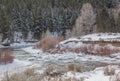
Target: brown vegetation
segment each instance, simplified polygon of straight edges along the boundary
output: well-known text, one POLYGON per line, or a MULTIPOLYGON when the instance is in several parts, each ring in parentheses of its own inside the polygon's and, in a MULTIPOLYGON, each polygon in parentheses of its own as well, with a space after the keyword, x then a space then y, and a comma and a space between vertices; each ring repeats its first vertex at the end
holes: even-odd
POLYGON ((110 75, 114 75, 115 73, 115 69, 112 68, 108 66, 107 65, 104 69, 104 73, 106 76, 110 75))
POLYGON ((116 75, 116 81, 120 81, 120 73, 119 71, 116 75))
MULTIPOLYGON (((99 44, 101 46, 108 45, 106 44, 111 44, 111 45, 116 47, 120 47, 120 41, 117 41, 117 39, 112 39, 108 41, 104 41, 103 39, 100 39, 100 41, 83 41, 83 43, 88 44, 99 44)), ((119 40, 119 39, 118 38, 118 40, 119 40)))
POLYGON ((44 50, 42 51, 47 51, 49 49, 54 48, 54 46, 63 40, 64 40, 64 37, 62 35, 61 37, 53 38, 46 38, 41 40, 38 44, 34 46, 35 50, 36 48, 39 49, 40 48, 44 50))
POLYGON ((109 81, 120 81, 120 72, 119 72, 113 76, 112 75, 109 79, 109 81))
POLYGON ((45 71, 44 74, 48 76, 52 74, 50 73, 55 69, 51 66, 48 66, 45 71))
POLYGON ((110 46, 106 44, 101 44, 103 45, 97 44, 84 44, 84 46, 79 47, 75 48, 71 48, 67 47, 68 48, 64 47, 61 48, 63 49, 60 49, 61 47, 58 47, 53 49, 49 51, 49 53, 54 54, 58 53, 61 54, 64 52, 69 52, 82 53, 96 55, 107 55, 108 56, 112 54, 120 52, 120 48, 118 47, 117 47, 110 45, 110 46))
POLYGON ((13 62, 13 58, 12 53, 13 55, 12 50, 8 49, 4 50, 0 50, 0 64, 4 64, 11 63, 13 62))
POLYGON ((84 72, 85 70, 85 68, 79 64, 74 64, 70 63, 72 64, 68 64, 68 69, 69 71, 80 72, 84 72))
MULTIPOLYGON (((8 74, 10 73, 6 73, 5 77, 1 80, 4 81, 77 81, 79 80, 75 77, 66 77, 68 78, 64 77, 64 78, 60 75, 64 75, 63 74, 68 72, 69 70, 69 68, 66 69, 65 67, 60 67, 62 66, 58 67, 48 66, 43 73, 39 73, 35 71, 35 68, 29 68, 23 72, 15 73, 14 73, 11 75, 8 74)), ((81 81, 84 81, 84 78, 82 77, 78 79, 81 81)), ((76 68, 76 65, 72 64, 74 65, 74 68, 76 68)))
POLYGON ((28 76, 31 76, 33 73, 34 75, 35 69, 34 67, 31 68, 29 68, 24 71, 24 74, 28 76))
MULTIPOLYGON (((109 55, 120 52, 119 44, 120 46, 119 42, 118 44, 116 43, 112 44, 114 43, 109 44, 111 43, 86 43, 88 44, 84 43, 83 42, 84 46, 82 46, 74 48, 67 47, 67 48, 63 46, 62 49, 59 49, 61 50, 57 49, 58 50, 60 51, 57 53, 61 52, 59 53, 69 51, 70 52, 81 53, 79 52, 83 53, 97 55, 109 55)), ((54 50, 52 50, 52 53, 54 53, 54 50)), ((61 48, 60 46, 59 48, 61 48)))

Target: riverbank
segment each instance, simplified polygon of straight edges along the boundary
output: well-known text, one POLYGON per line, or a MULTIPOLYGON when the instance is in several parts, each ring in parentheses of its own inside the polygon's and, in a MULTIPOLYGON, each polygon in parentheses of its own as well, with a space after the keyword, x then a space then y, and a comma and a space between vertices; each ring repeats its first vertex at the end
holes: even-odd
MULTIPOLYGON (((70 78, 74 78, 76 79, 72 81, 82 80, 80 79, 83 78, 85 79, 82 81, 109 81, 110 78, 114 76, 120 71, 119 66, 120 68, 120 52, 107 55, 99 55, 99 52, 97 55, 93 55, 88 53, 81 52, 77 52, 63 51, 62 53, 58 53, 52 54, 46 51, 46 52, 41 49, 43 48, 35 49, 34 50, 33 46, 28 46, 24 48, 24 45, 23 48, 21 43, 21 46, 22 48, 16 50, 12 50, 14 51, 14 57, 19 61, 14 60, 13 65, 14 66, 15 61, 16 63, 17 68, 21 67, 21 72, 28 68, 32 66, 37 70, 35 71, 39 73, 38 74, 42 72, 44 73, 47 69, 49 71, 48 75, 45 75, 39 80, 48 81, 47 77, 51 78, 49 79, 53 79, 55 78, 53 75, 55 74, 53 73, 60 73, 60 77, 56 78, 59 79, 61 78, 65 79, 65 77, 70 78), (106 75, 105 71, 107 71, 108 73, 109 74, 109 70, 110 69, 106 70, 104 69, 107 67, 111 69, 112 68, 114 72, 115 73, 111 75, 106 75), (60 68, 62 68, 65 70, 67 67, 67 71, 61 71, 60 68), (56 68, 60 67, 59 68, 58 72, 55 71, 57 70, 52 68, 56 68), (52 77, 48 77, 51 76, 52 74, 52 76, 52 77), (52 72, 51 70, 52 69, 52 72), (72 70, 69 70, 70 69, 72 70)), ((81 42, 82 38, 71 38, 69 39, 61 42, 54 48, 58 48, 58 46, 61 46, 61 50, 63 48, 70 48, 74 49, 76 47, 82 47, 86 45, 88 45, 81 42)), ((111 49, 115 48, 113 47, 115 46, 109 45, 106 46, 110 48, 111 49)), ((102 45, 95 45, 95 49, 99 49, 98 47, 102 45)), ((96 37, 97 36, 100 38, 94 37, 98 39, 100 39, 101 38, 97 33, 96 37)), ((10 69, 10 73, 13 70, 13 73, 15 68, 10 69)), ((89 37, 82 39, 87 41, 89 37)), ((103 39, 107 40, 106 39, 106 36, 104 39, 103 34, 102 35, 103 39)), ((108 38, 110 36, 112 39, 112 36, 111 36, 107 34, 108 38)), ((117 39, 119 34, 116 35, 117 39)), ((18 73, 19 71, 19 70, 15 72, 18 73)), ((5 72, 9 70, 9 69, 7 70, 3 72, 5 72)), ((87 49, 90 51, 92 50, 87 49)), ((118 47, 117 47, 118 49, 120 48, 118 47)), ((3 69, 5 68, 3 67, 2 67, 3 69)), ((30 76, 33 77, 35 77, 34 76, 30 76)), ((13 66, 8 66, 11 67, 13 66)), ((94 50, 93 52, 95 52, 94 50)), ((32 74, 34 75, 34 73, 32 74)), ((70 81, 69 79, 68 81, 70 81)), ((91 38, 92 40, 92 37, 91 38)))

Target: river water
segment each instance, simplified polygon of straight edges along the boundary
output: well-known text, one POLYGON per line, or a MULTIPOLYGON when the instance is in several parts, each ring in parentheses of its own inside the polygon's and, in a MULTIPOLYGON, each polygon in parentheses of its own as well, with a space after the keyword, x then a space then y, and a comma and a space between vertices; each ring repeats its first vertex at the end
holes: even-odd
MULTIPOLYGON (((66 66, 70 63, 80 64, 81 65, 85 67, 87 71, 95 69, 97 66, 105 64, 103 62, 95 61, 88 61, 90 60, 84 61, 80 61, 80 59, 75 59, 77 58, 72 55, 70 56, 71 55, 67 56, 69 55, 64 56, 60 55, 50 55, 46 53, 40 54, 42 55, 38 55, 36 56, 35 54, 31 54, 26 52, 22 50, 14 50, 14 54, 13 54, 15 59, 16 59, 27 62, 31 62, 31 67, 32 65, 37 67, 38 70, 41 70, 45 68, 50 65, 55 66, 62 66, 62 67, 66 66)), ((78 56, 79 58, 79 55, 78 56)))
POLYGON ((20 72, 24 70, 28 67, 34 66, 37 70, 41 72, 42 71, 50 65, 54 67, 54 66, 57 67, 55 66, 60 67, 58 66, 63 67, 67 67, 69 63, 79 64, 79 65, 84 67, 84 71, 91 71, 95 69, 96 67, 100 67, 108 64, 105 64, 107 63, 102 61, 104 60, 111 60, 109 59, 108 59, 105 57, 106 58, 102 57, 99 57, 99 58, 96 56, 91 56, 84 54, 76 54, 72 53, 56 54, 52 54, 52 55, 50 54, 41 52, 37 54, 38 53, 34 54, 36 53, 29 53, 21 49, 13 49, 14 62, 5 66, 4 65, 0 65, 0 77, 4 77, 4 73, 9 70, 10 73, 19 72, 20 70, 20 72), (10 65, 11 68, 5 67, 9 65, 10 65), (24 64, 28 62, 28 64, 24 65, 24 64), (17 62, 16 60, 17 58, 17 62))

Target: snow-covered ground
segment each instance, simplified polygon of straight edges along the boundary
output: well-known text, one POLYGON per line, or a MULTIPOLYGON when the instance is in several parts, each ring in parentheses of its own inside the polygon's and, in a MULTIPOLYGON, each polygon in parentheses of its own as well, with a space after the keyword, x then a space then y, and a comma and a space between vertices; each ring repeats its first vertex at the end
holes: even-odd
POLYGON ((33 46, 37 43, 36 42, 30 43, 32 42, 26 42, 22 41, 22 42, 15 43, 11 43, 10 46, 6 46, 0 45, 0 48, 7 48, 18 49, 27 47, 32 46, 33 46))
MULTIPOLYGON (((75 53, 67 52, 60 54, 54 54, 44 53, 40 50, 33 49, 29 47, 24 50, 30 53, 33 53, 34 58, 32 58, 32 60, 36 60, 36 59, 43 62, 44 63, 48 62, 48 61, 52 63, 54 62, 55 64, 55 62, 60 63, 64 65, 64 63, 70 63, 74 62, 77 63, 82 62, 86 62, 90 63, 94 62, 94 61, 99 63, 100 62, 106 63, 111 65, 114 64, 118 64, 120 61, 120 53, 117 53, 110 56, 100 56, 88 55, 81 53, 75 53)), ((59 45, 68 47, 72 48, 84 46, 85 44, 80 41, 83 41, 89 40, 94 41, 101 41, 101 39, 105 41, 109 41, 114 40, 119 42, 120 38, 120 33, 108 33, 102 34, 104 33, 100 33, 98 34, 92 34, 84 36, 80 38, 71 38, 67 40, 60 42, 59 45)), ((64 76, 80 78, 81 77, 85 77, 85 80, 83 81, 109 81, 110 76, 108 76, 104 75, 104 67, 98 67, 94 70, 89 72, 79 73, 72 74, 71 72, 66 73, 64 76)), ((117 71, 115 72, 119 72, 120 70, 119 68, 120 66, 116 66, 113 68, 117 71)), ((112 44, 107 46, 113 48, 112 44)), ((96 47, 98 46, 100 45, 96 45, 96 47)))
POLYGON ((78 42, 83 41, 115 41, 120 42, 120 33, 97 33, 93 34, 89 34, 81 37, 75 38, 70 38, 66 40, 61 42, 60 44, 62 44, 70 41, 74 41, 78 42))
POLYGON ((87 40, 92 41, 98 41, 102 40, 107 41, 119 41, 120 43, 120 33, 97 33, 93 34, 89 34, 85 36, 81 37, 80 36, 81 40, 85 41, 89 41, 87 40))
MULTIPOLYGON (((29 66, 35 66, 41 70, 47 66, 51 64, 54 65, 64 65, 68 63, 80 63, 87 64, 89 68, 89 65, 92 66, 92 62, 101 63, 99 62, 106 63, 112 65, 113 63, 115 64, 120 63, 120 53, 117 53, 110 56, 101 56, 89 55, 82 53, 77 53, 65 52, 61 54, 51 54, 44 52, 40 49, 33 49, 32 45, 36 44, 34 43, 27 43, 21 42, 23 43, 17 43, 11 44, 11 47, 15 47, 17 48, 22 47, 26 47, 19 49, 25 52, 27 53, 21 57, 24 57, 24 60, 19 59, 20 56, 18 56, 23 54, 22 53, 17 56, 19 57, 15 58, 15 59, 13 63, 5 65, 0 65, 0 77, 2 77, 6 71, 10 72, 14 72, 22 70, 29 66), (28 46, 30 47, 27 47, 28 46)), ((59 45, 63 45, 71 48, 84 46, 84 45, 81 41, 82 39, 82 41, 86 40, 90 40, 97 41, 102 39, 107 40, 111 40, 115 39, 120 40, 120 33, 115 33, 109 34, 111 33, 106 33, 104 34, 101 33, 97 34, 93 34, 87 35, 83 37, 79 38, 71 38, 67 40, 60 42, 59 45), (73 41, 77 41, 79 43, 77 43, 73 41)), ((105 76, 103 70, 104 72, 104 67, 97 67, 95 70, 87 72, 79 73, 72 74, 74 73, 70 72, 66 72, 68 73, 64 74, 64 77, 74 77, 78 78, 83 77, 86 79, 83 81, 109 81, 110 76, 105 76)), ((120 70, 120 66, 115 66, 114 68, 118 73, 120 70)), ((97 48, 97 45, 96 46, 97 48)))
MULTIPOLYGON (((95 34, 89 34, 81 37, 75 38, 70 38, 59 43, 59 46, 62 48, 76 48, 83 47, 87 44, 82 42, 88 41, 89 43, 89 41, 93 42, 94 45, 94 41, 107 41, 110 43, 107 45, 106 46, 110 48, 111 48, 115 47, 111 45, 110 42, 114 41, 115 42, 120 43, 120 33, 97 33, 95 34)), ((95 46, 96 48, 99 47, 99 44, 96 44, 95 46)), ((120 50, 120 47, 118 47, 119 48, 120 50)))
POLYGON ((67 60, 68 61, 69 60, 74 61, 72 60, 76 61, 80 61, 78 62, 83 61, 96 61, 110 63, 119 63, 120 61, 120 53, 118 53, 114 54, 109 57, 110 56, 99 56, 95 55, 97 56, 93 55, 90 55, 82 53, 76 53, 66 52, 62 54, 53 54, 45 53, 41 50, 37 49, 33 49, 32 47, 29 47, 22 49, 27 52, 32 54, 32 56, 30 56, 35 58, 32 60, 36 60, 36 59, 45 61, 46 60, 59 60, 63 61, 67 60))
MULTIPOLYGON (((79 54, 75 53, 71 53, 69 52, 62 54, 52 54, 44 53, 40 50, 36 49, 38 50, 31 48, 33 47, 28 47, 23 50, 28 52, 29 53, 33 54, 34 55, 30 58, 28 59, 31 59, 32 57, 33 61, 37 61, 36 60, 43 63, 44 64, 40 64, 44 67, 47 67, 43 65, 45 65, 45 63, 49 62, 60 65, 59 63, 61 63, 61 65, 63 65, 67 63, 73 63, 73 62, 77 63, 82 62, 80 63, 84 62, 88 62, 92 63, 93 61, 107 63, 111 65, 111 67, 112 67, 116 70, 116 72, 119 72, 120 70, 120 66, 115 66, 113 67, 112 65, 114 62, 114 64, 116 63, 120 63, 120 53, 115 54, 111 55, 111 57, 104 56, 100 56, 88 55, 80 53, 79 54)), ((104 67, 98 67, 94 70, 89 72, 77 73, 67 72, 66 75, 65 73, 63 77, 74 77, 79 79, 80 78, 84 78, 84 81, 109 81, 110 76, 108 76, 104 75, 104 67)))
MULTIPOLYGON (((106 75, 104 74, 104 67, 99 67, 92 71, 89 71, 89 72, 78 73, 77 71, 76 73, 69 72, 64 75, 64 78, 72 77, 71 78, 77 78, 78 80, 80 80, 80 81, 117 81, 117 80, 115 80, 116 77, 115 75, 117 75, 119 71, 120 72, 120 66, 117 66, 117 65, 111 65, 107 67, 115 69, 115 74, 114 75, 106 75), (111 78, 112 80, 109 79, 111 78), (113 80, 114 79, 114 80, 113 80)), ((74 80, 73 81, 74 81, 74 80)))
MULTIPOLYGON (((18 72, 19 71, 23 71, 26 67, 31 66, 32 66, 32 63, 31 62, 26 60, 27 61, 23 60, 19 60, 18 58, 15 58, 13 62, 8 64, 0 64, 0 78, 3 77, 6 72, 11 73, 18 72)), ((3 49, 8 48, 18 49, 25 48, 26 50, 26 47, 31 47, 31 49, 34 44, 35 46, 35 43, 31 43, 21 42, 19 43, 13 43, 9 45, 11 46, 6 46, 0 45, 1 50, 2 49, 5 48, 3 49)), ((22 54, 21 53, 21 55, 22 55, 22 54)))
POLYGON ((31 63, 26 61, 22 61, 15 59, 14 59, 13 63, 6 64, 0 65, 0 78, 4 76, 6 72, 11 73, 22 71, 23 71, 23 68, 24 70, 27 66, 31 65, 31 63))
POLYGON ((19 42, 21 43, 14 43, 10 44, 10 47, 15 48, 21 48, 31 46, 35 45, 36 43, 23 42, 19 42))
MULTIPOLYGON (((57 61, 64 61, 62 62, 67 63, 72 62, 76 60, 77 61, 98 61, 102 62, 111 63, 115 60, 115 58, 106 57, 96 56, 81 54, 74 54, 70 53, 60 54, 54 55, 46 54, 42 54, 42 52, 38 54, 38 51, 35 52, 37 53, 34 52, 33 57, 35 58, 34 61, 39 59, 39 61, 42 61, 44 63, 48 61, 52 61, 60 63, 60 62, 57 61)), ((104 75, 104 67, 99 67, 95 69, 95 70, 87 72, 80 73, 76 72, 77 73, 69 72, 66 73, 62 76, 65 78, 69 77, 78 78, 76 79, 84 78, 84 81, 109 81, 110 76, 108 76, 104 75)), ((2 74, 1 77, 3 77, 4 73, 7 71, 11 73, 11 72, 13 73, 14 72, 18 72, 23 70, 27 67, 33 65, 35 65, 35 63, 31 63, 31 60, 30 62, 24 61, 20 61, 15 59, 13 63, 11 64, 4 65, 0 65, 0 74, 2 74)), ((29 50, 29 51, 27 50, 27 52, 32 53, 33 53, 33 52, 31 52, 35 50, 29 47, 24 49, 30 49, 29 50)), ((120 66, 114 66, 114 67, 116 70, 116 72, 120 71, 120 66)), ((117 59, 116 58, 116 62, 120 62, 120 58, 119 60, 117 59)), ((120 55, 119 53, 118 57, 120 55)), ((117 57, 117 55, 114 56, 117 57)), ((36 65, 37 67, 37 64, 36 65)))
POLYGON ((33 49, 33 47, 27 47, 25 48, 21 48, 21 50, 25 50, 23 51, 34 54, 38 53, 43 50, 37 49, 33 49))

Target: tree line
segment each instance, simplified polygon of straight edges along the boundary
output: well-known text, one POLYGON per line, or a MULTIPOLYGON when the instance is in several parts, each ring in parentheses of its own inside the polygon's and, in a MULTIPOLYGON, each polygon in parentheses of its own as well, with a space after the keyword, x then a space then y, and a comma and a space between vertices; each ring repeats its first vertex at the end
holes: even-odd
POLYGON ((2 40, 4 40, 7 38, 8 38, 12 41, 14 41, 14 38, 15 32, 21 32, 23 40, 24 39, 28 39, 29 34, 30 35, 35 39, 41 39, 43 33, 47 31, 48 30, 51 32, 57 32, 57 35, 61 35, 65 36, 67 31, 68 30, 72 31, 73 28, 75 24, 76 20, 80 15, 81 17, 81 11, 80 11, 84 3, 91 3, 91 4, 93 7, 93 9, 96 14, 96 20, 95 25, 96 23, 98 32, 119 32, 120 27, 120 13, 118 19, 114 19, 114 18, 108 10, 116 7, 116 6, 119 1, 120 0, 0 0, 0 34, 2 34, 3 38, 2 40))

